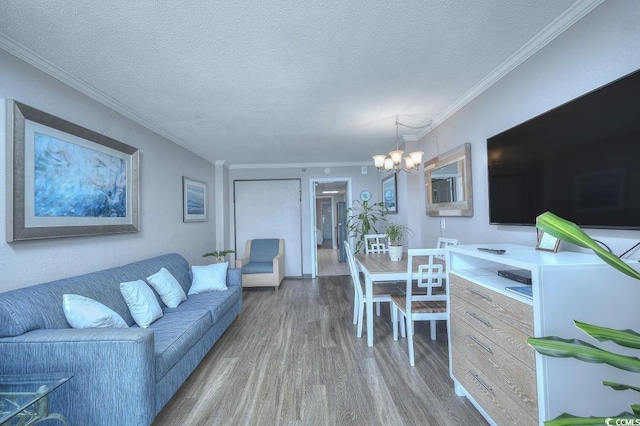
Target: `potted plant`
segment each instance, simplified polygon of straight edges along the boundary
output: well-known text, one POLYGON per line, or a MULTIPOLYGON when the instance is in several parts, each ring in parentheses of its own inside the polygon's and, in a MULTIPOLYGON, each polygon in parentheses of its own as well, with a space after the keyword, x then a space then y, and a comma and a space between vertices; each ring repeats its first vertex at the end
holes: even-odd
POLYGON ((213 256, 216 260, 217 263, 223 262, 226 255, 231 254, 236 252, 234 250, 230 250, 226 249, 228 250, 221 250, 210 252, 208 252, 202 255, 204 257, 213 256))
POLYGON ((347 213, 348 217, 346 227, 347 233, 352 235, 356 239, 355 249, 355 253, 359 253, 363 250, 364 236, 368 234, 375 234, 380 233, 377 228, 382 223, 386 221, 387 210, 384 202, 370 204, 366 201, 355 200, 353 207, 347 209, 347 213))
MULTIPOLYGON (((603 363, 625 371, 640 373, 640 359, 619 354, 596 346, 578 339, 566 339, 554 336, 536 338, 530 337, 526 342, 542 355, 554 357, 572 357, 585 362, 596 363, 603 363)), ((608 264, 617 270, 633 278, 640 280, 640 274, 619 258, 605 249, 592 239, 575 224, 557 216, 547 211, 536 219, 536 226, 545 232, 550 234, 559 239, 591 250, 608 264)), ((578 417, 565 413, 555 419, 545 422, 545 425, 562 426, 566 425, 637 424, 640 420, 640 405, 634 403, 631 407, 632 412, 612 413, 608 418, 596 417, 578 417), (627 419, 625 423, 615 423, 611 417, 627 419)), ((608 341, 621 346, 634 349, 640 349, 640 334, 629 329, 619 330, 588 324, 574 320, 574 325, 588 335, 600 342, 608 341)), ((619 391, 624 390, 640 391, 639 387, 603 380, 603 385, 619 391)))
POLYGON ((389 243, 389 256, 392 261, 400 261, 402 257, 403 248, 402 243, 405 237, 405 236, 410 237, 411 233, 410 229, 406 225, 394 224, 392 223, 387 226, 385 233, 387 236, 389 243))

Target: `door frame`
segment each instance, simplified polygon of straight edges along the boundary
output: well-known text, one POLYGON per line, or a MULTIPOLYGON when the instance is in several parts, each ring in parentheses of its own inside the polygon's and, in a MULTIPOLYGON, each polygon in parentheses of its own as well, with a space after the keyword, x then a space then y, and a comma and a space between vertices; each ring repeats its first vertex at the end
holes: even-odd
POLYGON ((312 278, 316 278, 318 275, 318 260, 316 234, 316 211, 315 207, 316 201, 316 183, 337 182, 342 182, 346 183, 345 201, 348 209, 352 207, 352 179, 348 177, 336 177, 332 178, 310 178, 309 183, 310 216, 309 220, 310 226, 309 230, 311 246, 310 250, 311 254, 311 270, 312 278))

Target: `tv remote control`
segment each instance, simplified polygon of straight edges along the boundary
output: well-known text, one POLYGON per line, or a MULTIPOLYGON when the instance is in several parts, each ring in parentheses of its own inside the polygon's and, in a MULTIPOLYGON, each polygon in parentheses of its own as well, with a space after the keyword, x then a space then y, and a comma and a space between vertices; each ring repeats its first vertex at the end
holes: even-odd
POLYGON ((507 250, 501 249, 481 248, 478 248, 478 250, 495 254, 504 254, 506 251, 507 250))

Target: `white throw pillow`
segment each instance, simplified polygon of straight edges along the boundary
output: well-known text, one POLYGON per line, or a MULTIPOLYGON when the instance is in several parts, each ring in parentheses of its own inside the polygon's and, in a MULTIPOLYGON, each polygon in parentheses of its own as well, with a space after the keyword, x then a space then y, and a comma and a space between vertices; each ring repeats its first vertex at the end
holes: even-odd
POLYGON ((103 304, 92 299, 76 294, 63 294, 63 308, 64 314, 69 324, 73 328, 83 329, 86 328, 128 328, 128 326, 121 316, 114 311, 103 304))
POLYGON ((192 266, 192 276, 193 274, 192 284, 188 292, 189 295, 213 291, 227 290, 226 281, 228 262, 216 263, 205 266, 192 266))
POLYGON ((162 267, 158 272, 148 277, 147 280, 151 286, 159 295, 166 306, 170 308, 175 308, 183 301, 187 299, 184 291, 176 279, 166 268, 162 267))
POLYGON ((163 316, 161 308, 152 289, 142 280, 126 282, 120 284, 120 290, 129 308, 131 314, 136 323, 142 328, 146 328, 156 320, 163 316))

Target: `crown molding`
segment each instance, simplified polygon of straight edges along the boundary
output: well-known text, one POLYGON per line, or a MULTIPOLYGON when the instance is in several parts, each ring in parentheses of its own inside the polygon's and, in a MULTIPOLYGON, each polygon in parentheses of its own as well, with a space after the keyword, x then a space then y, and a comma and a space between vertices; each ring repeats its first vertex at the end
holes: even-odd
POLYGON ((128 118, 159 135, 201 157, 206 158, 204 154, 198 151, 172 133, 156 124, 144 116, 127 107, 118 101, 92 86, 86 82, 74 76, 22 45, 0 33, 0 48, 22 60, 92 99, 128 118))
POLYGON ((280 169, 303 168, 316 168, 347 167, 360 167, 365 166, 370 167, 374 167, 371 162, 335 162, 333 163, 281 163, 259 164, 233 164, 228 167, 231 169, 280 169))
POLYGON ((415 139, 421 139, 446 120, 514 69, 556 38, 604 2, 605 0, 579 0, 522 46, 488 75, 437 116, 433 120, 433 126, 417 134, 415 139))

